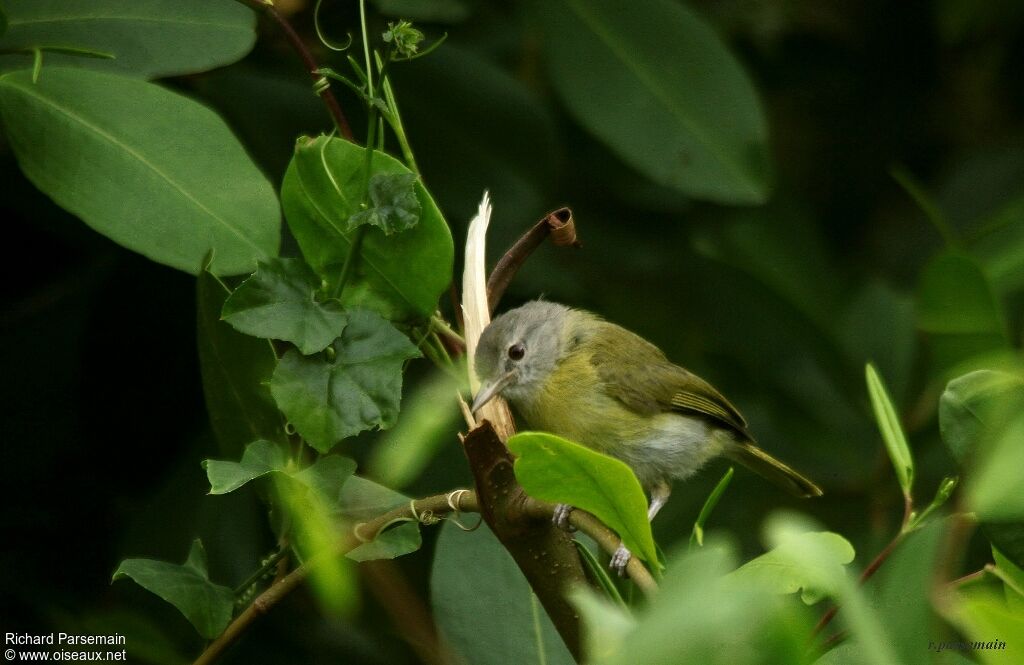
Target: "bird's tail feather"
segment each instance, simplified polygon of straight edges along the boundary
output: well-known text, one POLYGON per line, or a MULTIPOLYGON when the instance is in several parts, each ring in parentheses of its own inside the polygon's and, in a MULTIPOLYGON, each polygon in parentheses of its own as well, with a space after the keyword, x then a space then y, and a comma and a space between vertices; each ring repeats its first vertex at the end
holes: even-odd
POLYGON ((789 466, 770 455, 755 445, 749 442, 737 442, 728 446, 724 452, 725 456, 745 466, 749 469, 778 485, 795 496, 802 498, 819 497, 824 493, 819 486, 789 466))

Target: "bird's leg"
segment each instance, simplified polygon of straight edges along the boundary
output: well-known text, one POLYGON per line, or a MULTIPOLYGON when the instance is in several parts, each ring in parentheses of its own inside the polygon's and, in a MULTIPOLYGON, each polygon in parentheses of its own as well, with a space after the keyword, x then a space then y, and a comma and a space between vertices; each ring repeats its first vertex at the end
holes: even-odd
MULTIPOLYGON (((668 482, 660 481, 651 488, 651 498, 648 513, 648 519, 651 523, 660 510, 667 502, 671 493, 671 486, 668 482)), ((612 570, 616 571, 620 577, 624 576, 625 569, 631 557, 631 553, 621 542, 620 545, 612 557, 609 566, 612 570)))
POLYGON ((671 485, 667 482, 663 480, 655 484, 651 491, 651 499, 648 512, 648 518, 649 522, 653 522, 653 520, 660 510, 667 502, 671 493, 671 485))
POLYGON ((573 526, 569 524, 569 517, 574 508, 568 504, 560 503, 555 506, 552 520, 555 525, 564 530, 571 532, 576 530, 573 526))

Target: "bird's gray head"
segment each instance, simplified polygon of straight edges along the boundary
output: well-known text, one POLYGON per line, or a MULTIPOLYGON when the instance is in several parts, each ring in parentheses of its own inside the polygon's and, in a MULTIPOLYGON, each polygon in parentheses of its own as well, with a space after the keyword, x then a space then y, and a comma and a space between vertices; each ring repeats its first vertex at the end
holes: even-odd
POLYGON ((482 384, 472 407, 474 412, 495 396, 500 395, 514 403, 527 398, 542 386, 563 354, 566 319, 571 310, 566 306, 551 302, 533 301, 503 314, 492 321, 481 335, 474 358, 476 372, 482 384))

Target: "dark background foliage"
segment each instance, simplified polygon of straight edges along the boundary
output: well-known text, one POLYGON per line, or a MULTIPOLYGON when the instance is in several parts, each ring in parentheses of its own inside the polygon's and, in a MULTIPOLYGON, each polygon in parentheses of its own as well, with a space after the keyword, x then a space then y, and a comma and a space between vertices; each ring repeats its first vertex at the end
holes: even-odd
MULTIPOLYGON (((916 326, 921 271, 943 240, 891 171, 910 172, 935 199, 957 233, 968 234, 1024 193, 1024 88, 1024 12, 1016 1, 804 2, 793 0, 721 0, 690 3, 728 42, 754 81, 768 116, 774 189, 763 206, 741 207, 695 201, 646 179, 580 127, 556 96, 544 65, 539 28, 517 3, 447 0, 423 27, 431 37, 449 31, 449 42, 432 56, 394 70, 398 99, 425 178, 460 242, 483 188, 495 201, 491 257, 545 212, 562 204, 573 206, 584 246, 574 251, 544 248, 531 259, 509 292, 507 306, 541 295, 591 309, 648 337, 675 359, 713 381, 743 409, 764 446, 822 483, 827 497, 801 505, 745 472, 739 472, 710 525, 733 533, 749 556, 762 550, 757 531, 764 515, 780 506, 804 509, 853 542, 861 567, 898 526, 902 502, 863 390, 863 362, 876 360, 904 414, 918 461, 918 487, 930 488, 954 468, 938 437, 934 410, 944 363, 916 326)), ((176 611, 132 585, 109 586, 110 574, 124 555, 182 560, 193 537, 201 534, 210 554, 212 575, 230 584, 242 580, 271 545, 255 492, 209 498, 200 459, 220 454, 206 421, 197 362, 193 278, 121 249, 52 204, 25 179, 6 143, 0 146, 6 245, 0 337, 4 409, 0 626, 26 632, 79 625, 144 635, 159 625, 171 647, 152 637, 153 662, 172 662, 198 640, 176 611)), ((232 67, 168 82, 221 112, 274 183, 279 184, 297 135, 325 130, 330 121, 277 30, 262 23, 257 48, 232 67)), ((415 662, 368 593, 359 614, 342 624, 321 618, 309 597, 299 593, 248 637, 231 662, 415 662)), ((695 514, 725 466, 718 463, 680 487, 654 526, 663 546, 687 537, 695 514)), ((405 491, 414 496, 472 482, 455 439, 458 420, 434 433, 436 455, 405 491)), ((997 284, 1015 345, 1020 345, 1023 301, 1010 276, 997 284)), ((399 563, 420 593, 426 593, 433 533, 425 529, 426 551, 399 563)), ((356 24, 352 3, 327 3, 323 23, 339 37, 356 24)), ((316 44, 309 7, 298 0, 293 19, 310 44, 316 44)), ((374 436, 347 441, 341 452, 366 461, 374 436)), ((361 105, 340 89, 342 104, 358 128, 361 105)), ((408 382, 407 396, 430 369, 421 361, 408 382)), ((370 20, 380 30, 387 16, 376 11, 370 20)), ((979 541, 972 556, 981 562, 986 547, 979 541)))

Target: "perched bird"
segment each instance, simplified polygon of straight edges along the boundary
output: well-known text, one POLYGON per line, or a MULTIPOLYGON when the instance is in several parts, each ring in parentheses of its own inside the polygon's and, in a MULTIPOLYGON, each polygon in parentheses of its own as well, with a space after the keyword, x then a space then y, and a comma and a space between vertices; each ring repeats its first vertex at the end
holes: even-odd
MULTIPOLYGON (((531 429, 546 431, 617 458, 629 465, 650 497, 648 520, 652 520, 670 496, 672 480, 688 478, 717 454, 731 458, 800 497, 819 497, 823 491, 812 481, 757 447, 740 412, 708 382, 669 361, 661 350, 639 336, 588 312, 547 301, 534 301, 500 315, 483 331, 473 361, 482 384, 471 408, 474 412, 498 394, 507 400, 531 429)), ((631 554, 622 545, 610 563, 621 574, 631 554)), ((571 506, 558 506, 553 519, 564 528, 571 506)))

